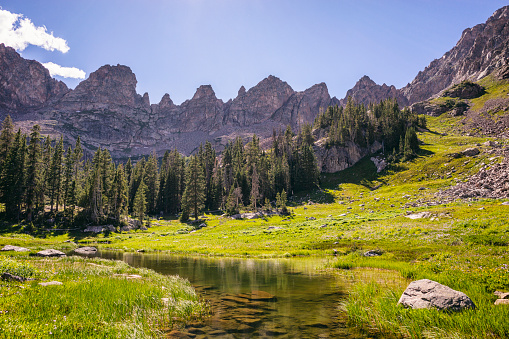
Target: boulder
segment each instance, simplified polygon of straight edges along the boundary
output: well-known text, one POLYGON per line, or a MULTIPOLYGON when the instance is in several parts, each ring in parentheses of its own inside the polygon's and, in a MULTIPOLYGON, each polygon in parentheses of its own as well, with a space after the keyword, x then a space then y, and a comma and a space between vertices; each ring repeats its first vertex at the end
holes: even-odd
POLYGON ((428 279, 424 279, 411 282, 400 298, 397 304, 401 304, 405 307, 414 309, 435 308, 440 310, 459 311, 466 309, 475 309, 476 307, 472 300, 465 293, 454 290, 449 287, 428 279))
POLYGON ((47 286, 58 285, 62 285, 62 282, 55 281, 51 281, 49 282, 40 282, 39 285, 42 286, 47 286))
POLYGON ((22 247, 10 245, 5 245, 0 251, 12 251, 19 252, 30 251, 30 249, 22 247))
POLYGON ((495 291, 494 294, 500 299, 508 299, 509 301, 509 293, 505 292, 495 291))
POLYGON ((100 233, 105 231, 114 232, 116 231, 116 228, 112 225, 104 225, 100 226, 90 226, 86 228, 83 232, 100 233))
POLYGON ((479 97, 485 93, 485 88, 475 83, 468 81, 462 81, 462 82, 451 87, 443 92, 442 96, 446 97, 450 97, 464 99, 473 99, 479 97))
POLYGON ((364 253, 364 256, 367 257, 381 256, 383 253, 383 251, 381 250, 376 249, 374 250, 370 250, 364 253))
POLYGON ((497 299, 494 304, 495 305, 509 305, 509 299, 497 299))
POLYGON ((26 280, 25 278, 11 274, 7 272, 6 272, 1 275, 1 279, 7 281, 13 281, 22 282, 26 280))
POLYGON ((47 249, 36 253, 37 256, 46 257, 62 257, 66 256, 66 254, 60 251, 53 249, 47 249))
POLYGON ((97 252, 97 248, 93 247, 82 247, 81 248, 77 248, 73 251, 76 253, 81 254, 91 255, 89 254, 95 254, 97 252))
POLYGON ((461 153, 465 156, 469 157, 478 155, 480 152, 478 148, 468 148, 464 150, 461 153))
POLYGON ((369 159, 373 162, 377 169, 377 173, 379 173, 383 171, 387 166, 388 164, 386 160, 380 157, 372 157, 369 159))

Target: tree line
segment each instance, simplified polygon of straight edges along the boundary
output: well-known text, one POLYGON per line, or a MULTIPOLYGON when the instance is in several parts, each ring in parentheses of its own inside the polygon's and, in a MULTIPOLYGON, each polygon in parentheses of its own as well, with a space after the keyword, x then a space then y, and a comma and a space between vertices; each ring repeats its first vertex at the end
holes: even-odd
MULTIPOLYGON (((79 136, 73 146, 64 147, 63 136, 54 140, 49 136, 43 137, 39 126, 35 124, 28 135, 15 130, 11 119, 8 115, 3 122, 0 137, 0 200, 4 205, 6 218, 41 224, 49 218, 65 224, 124 224, 129 214, 143 222, 146 215, 179 215, 184 222, 193 216, 197 218, 203 210, 225 212, 231 215, 243 210, 278 209, 285 211, 287 198, 300 191, 309 190, 319 186, 319 171, 313 145, 315 141, 311 125, 305 125, 295 134, 289 126, 285 130, 273 131, 271 149, 262 149, 259 138, 254 134, 247 144, 239 137, 228 143, 219 155, 209 141, 200 145, 196 153, 187 158, 176 150, 168 151, 159 159, 154 153, 135 162, 129 159, 124 163, 115 163, 107 149, 98 148, 93 155, 85 159, 79 136)), ((399 110, 396 100, 388 100, 367 107, 349 98, 345 107, 330 107, 316 118, 315 127, 328 133, 327 143, 329 147, 353 142, 365 147, 376 141, 382 142, 389 151, 411 157, 419 147, 415 128, 424 123, 407 109, 399 110)))
POLYGON ((275 201, 276 207, 285 210, 287 197, 297 191, 310 189, 318 186, 319 173, 312 147, 313 142, 310 125, 296 135, 289 127, 284 131, 275 131, 271 151, 262 150, 259 139, 255 134, 246 145, 240 137, 229 142, 219 157, 210 142, 201 145, 195 154, 187 158, 176 150, 166 152, 160 160, 154 153, 135 162, 115 163, 107 149, 98 148, 90 159, 85 159, 79 136, 74 146, 68 146, 65 150, 63 136, 54 140, 49 137, 42 137, 40 126, 34 125, 29 134, 25 135, 19 129, 16 133, 10 116, 3 121, 0 136, 0 198, 5 207, 5 216, 10 219, 23 220, 40 224, 49 218, 59 218, 59 223, 72 224, 108 223, 121 224, 126 222, 126 217, 130 215, 142 221, 147 214, 180 215, 181 220, 187 220, 191 216, 198 217, 203 210, 222 210, 231 215, 246 209, 256 211, 261 208, 272 209, 275 201))

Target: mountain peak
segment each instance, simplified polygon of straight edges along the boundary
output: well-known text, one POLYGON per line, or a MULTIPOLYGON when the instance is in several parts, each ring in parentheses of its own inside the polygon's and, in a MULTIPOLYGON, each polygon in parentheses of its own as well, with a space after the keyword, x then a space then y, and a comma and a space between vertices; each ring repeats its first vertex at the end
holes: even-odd
POLYGON ((211 85, 201 85, 196 91, 192 99, 192 100, 196 100, 204 98, 211 98, 216 99, 215 93, 211 85))

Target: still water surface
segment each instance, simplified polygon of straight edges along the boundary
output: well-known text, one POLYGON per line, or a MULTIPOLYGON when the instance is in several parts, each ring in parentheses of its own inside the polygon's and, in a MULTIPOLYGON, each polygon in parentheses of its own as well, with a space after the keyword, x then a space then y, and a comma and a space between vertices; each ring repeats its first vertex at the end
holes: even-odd
POLYGON ((347 327, 345 318, 338 308, 354 278, 330 273, 321 270, 327 260, 322 258, 282 259, 248 259, 192 257, 157 254, 109 252, 100 253, 102 258, 122 260, 135 267, 149 268, 163 274, 178 275, 189 280, 201 297, 209 302, 212 308, 213 315, 204 321, 192 323, 183 331, 196 338, 240 338, 263 337, 292 338, 367 338, 354 330, 347 327))

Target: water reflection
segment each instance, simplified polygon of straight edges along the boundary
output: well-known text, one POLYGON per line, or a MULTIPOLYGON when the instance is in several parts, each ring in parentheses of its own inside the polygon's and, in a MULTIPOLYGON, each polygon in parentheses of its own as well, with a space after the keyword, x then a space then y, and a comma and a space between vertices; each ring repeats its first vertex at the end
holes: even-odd
POLYGON ((146 267, 164 274, 178 275, 188 279, 202 297, 210 301, 213 311, 213 316, 205 321, 191 324, 178 335, 196 338, 221 337, 239 338, 262 337, 301 338, 359 338, 359 334, 347 328, 338 308, 347 288, 344 280, 331 275, 319 272, 316 268, 324 265, 324 259, 270 259, 270 260, 173 256, 165 254, 149 254, 110 252, 104 252, 100 254, 104 258, 122 260, 136 267, 146 267))

